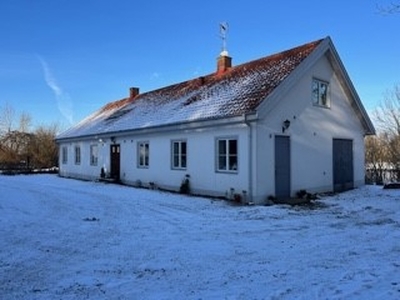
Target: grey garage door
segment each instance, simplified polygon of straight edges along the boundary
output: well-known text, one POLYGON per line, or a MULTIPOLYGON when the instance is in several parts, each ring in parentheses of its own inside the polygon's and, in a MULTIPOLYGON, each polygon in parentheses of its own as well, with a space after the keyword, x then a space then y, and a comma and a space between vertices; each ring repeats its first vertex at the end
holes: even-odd
POLYGON ((351 189, 354 187, 353 157, 353 144, 352 140, 344 139, 333 139, 333 177, 334 191, 339 192, 351 189))

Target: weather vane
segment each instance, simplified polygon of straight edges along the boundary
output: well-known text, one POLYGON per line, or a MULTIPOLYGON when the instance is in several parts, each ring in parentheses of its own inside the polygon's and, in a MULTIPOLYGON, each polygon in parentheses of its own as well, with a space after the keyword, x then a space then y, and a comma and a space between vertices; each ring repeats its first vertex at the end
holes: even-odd
POLYGON ((220 37, 222 41, 222 53, 227 54, 227 45, 226 41, 227 37, 227 32, 229 27, 227 22, 221 22, 220 25, 220 37))

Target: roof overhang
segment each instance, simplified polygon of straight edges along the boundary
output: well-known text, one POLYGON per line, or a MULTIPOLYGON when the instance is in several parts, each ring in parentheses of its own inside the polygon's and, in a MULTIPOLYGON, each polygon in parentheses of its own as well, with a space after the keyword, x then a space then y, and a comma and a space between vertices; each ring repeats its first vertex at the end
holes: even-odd
POLYGON ((248 113, 237 116, 202 120, 185 122, 177 123, 173 124, 148 127, 127 130, 93 134, 81 136, 62 138, 56 138, 56 143, 64 143, 80 141, 84 141, 104 139, 115 137, 138 135, 146 135, 156 133, 176 132, 191 131, 216 127, 221 127, 241 124, 245 125, 254 122, 259 118, 256 112, 248 113))

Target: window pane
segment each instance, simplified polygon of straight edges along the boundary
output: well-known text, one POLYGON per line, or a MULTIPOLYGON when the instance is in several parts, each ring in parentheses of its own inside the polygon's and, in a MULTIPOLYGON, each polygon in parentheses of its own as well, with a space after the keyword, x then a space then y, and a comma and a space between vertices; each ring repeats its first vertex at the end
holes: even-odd
POLYGON ((317 81, 315 80, 313 80, 312 85, 312 100, 314 104, 319 104, 319 85, 317 81))
POLYGON ((186 168, 187 167, 186 162, 186 155, 185 155, 181 157, 181 166, 182 168, 186 168))
POLYGON ((173 160, 174 160, 173 163, 173 167, 178 168, 179 166, 179 157, 178 155, 174 155, 173 160))
POLYGON ((229 140, 229 170, 233 170, 236 171, 237 169, 237 140, 229 140))
POLYGON ((229 140, 229 155, 237 154, 237 140, 229 140))
POLYGON ((179 144, 178 142, 174 142, 173 145, 173 151, 174 155, 178 155, 179 151, 179 144))
POLYGON ((182 142, 181 145, 181 153, 182 155, 186 155, 187 151, 186 153, 187 149, 186 151, 187 146, 186 148, 186 142, 182 142))
POLYGON ((234 156, 229 156, 229 170, 231 170, 236 171, 237 169, 237 157, 236 155, 234 156))
POLYGON ((227 153, 226 144, 226 140, 219 140, 218 143, 218 151, 219 155, 225 155, 227 153))
POLYGON ((320 83, 320 104, 326 106, 327 104, 327 84, 323 83, 320 83))
POLYGON ((226 161, 226 156, 219 156, 218 159, 218 170, 227 170, 226 161))

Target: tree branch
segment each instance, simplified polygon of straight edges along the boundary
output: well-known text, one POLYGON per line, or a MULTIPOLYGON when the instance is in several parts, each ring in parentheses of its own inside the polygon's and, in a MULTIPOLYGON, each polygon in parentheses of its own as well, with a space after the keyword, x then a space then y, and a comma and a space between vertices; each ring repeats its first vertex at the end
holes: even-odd
POLYGON ((384 15, 389 15, 393 14, 400 13, 400 3, 396 2, 391 2, 390 4, 386 5, 377 5, 377 8, 378 12, 384 15))

